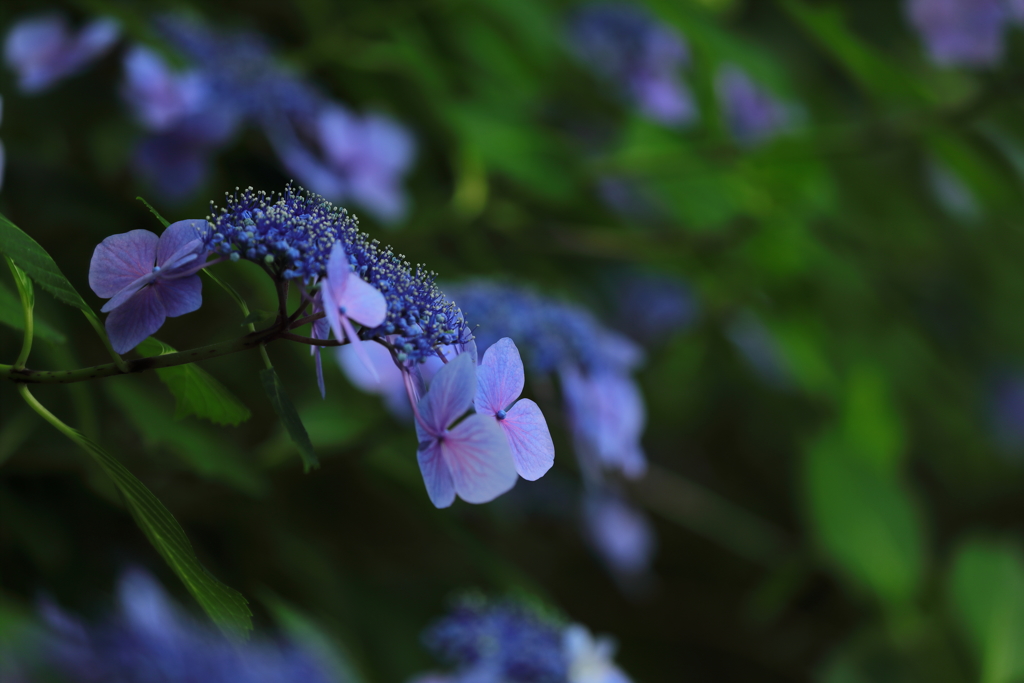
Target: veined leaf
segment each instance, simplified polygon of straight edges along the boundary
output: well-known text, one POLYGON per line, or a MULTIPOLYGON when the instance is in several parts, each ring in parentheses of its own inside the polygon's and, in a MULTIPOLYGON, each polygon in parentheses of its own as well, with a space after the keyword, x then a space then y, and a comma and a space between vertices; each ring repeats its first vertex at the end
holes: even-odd
MULTIPOLYGON (((24 331, 24 319, 20 300, 0 282, 0 322, 20 331, 24 331)), ((37 311, 34 315, 34 333, 36 337, 51 342, 60 344, 66 342, 66 337, 39 317, 37 311)))
POLYGON ((80 433, 76 441, 88 451, 113 480, 133 517, 157 550, 212 619, 225 631, 244 634, 252 629, 251 612, 243 595, 214 578, 199 561, 184 531, 160 500, 115 458, 80 433))
MULTIPOLYGON (((250 418, 251 414, 249 409, 223 385, 203 369, 193 363, 184 365, 158 369, 156 371, 161 380, 167 385, 176 400, 175 418, 179 419, 191 415, 206 419, 217 424, 236 425, 250 418)), ((150 336, 135 349, 142 355, 148 357, 170 354, 177 352, 174 348, 150 336)))
POLYGON ((26 233, 9 221, 4 215, 0 213, 0 250, 10 258, 37 283, 63 302, 80 309, 90 315, 95 315, 91 309, 63 274, 55 262, 43 248, 26 233))
POLYGON ((290 437, 298 448, 303 461, 305 471, 319 467, 319 462, 307 432, 292 401, 288 396, 274 368, 270 367, 261 371, 260 376, 265 390, 276 412, 283 423, 290 437))

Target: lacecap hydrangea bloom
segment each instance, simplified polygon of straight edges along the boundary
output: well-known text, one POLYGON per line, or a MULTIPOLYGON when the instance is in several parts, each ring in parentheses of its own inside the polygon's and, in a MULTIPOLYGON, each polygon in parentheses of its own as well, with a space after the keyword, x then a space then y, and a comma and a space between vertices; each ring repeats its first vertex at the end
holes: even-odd
POLYGON ((424 635, 424 643, 438 658, 455 669, 449 673, 426 674, 414 679, 418 683, 594 683, 629 683, 629 678, 613 663, 614 643, 607 638, 594 639, 586 628, 576 624, 566 624, 524 603, 512 600, 495 601, 474 598, 463 600, 446 616, 430 627, 424 635))
POLYGON ((594 3, 580 9, 569 19, 568 32, 569 45, 579 60, 599 76, 613 84, 647 117, 659 123, 675 126, 688 124, 696 120, 698 111, 692 95, 678 74, 689 61, 688 49, 682 36, 670 26, 660 22, 639 5, 623 3, 594 3))
POLYGON ((106 327, 115 350, 124 354, 160 328, 166 319, 196 310, 201 304, 200 270, 224 261, 249 260, 261 266, 278 286, 280 313, 270 330, 312 347, 319 389, 325 393, 319 347, 347 345, 353 349, 369 383, 380 383, 383 376, 403 389, 419 438, 417 457, 431 501, 439 508, 451 505, 456 495, 471 503, 484 503, 511 489, 519 475, 534 480, 553 464, 554 448, 544 417, 534 402, 520 398, 524 380, 522 363, 513 341, 503 340, 485 353, 478 378, 476 344, 461 310, 436 287, 434 274, 421 266, 412 267, 405 259, 359 230, 356 218, 320 196, 289 187, 280 195, 250 189, 231 194, 203 220, 178 221, 159 235, 141 229, 106 238, 95 250, 90 270, 90 285, 99 296, 108 297, 106 327), (287 288, 298 287, 302 300, 297 310, 287 313, 287 288), (289 331, 311 323, 311 337, 296 336, 289 331), (371 354, 363 345, 372 343, 387 352, 371 354))
POLYGON ((118 23, 109 18, 102 18, 91 21, 77 31, 71 30, 65 17, 58 14, 41 14, 22 19, 14 24, 6 36, 4 47, 4 57, 7 64, 18 76, 18 86, 24 93, 40 93, 62 79, 78 72, 103 55, 116 43, 120 33, 118 23))
POLYGON ((1004 51, 1004 33, 1010 22, 1024 20, 1024 4, 1018 0, 907 0, 905 7, 910 22, 920 35, 933 62, 943 66, 964 66, 979 67, 995 65, 1001 61, 1004 51))
POLYGON ((118 587, 118 610, 99 623, 87 623, 65 612, 50 601, 43 601, 41 612, 47 628, 37 646, 38 654, 30 668, 45 676, 26 680, 58 680, 70 683, 156 683, 195 683, 200 681, 223 683, 282 683, 296 681, 307 683, 339 683, 344 679, 330 667, 322 654, 291 641, 256 637, 244 642, 230 639, 207 623, 198 621, 173 602, 153 577, 139 570, 131 570, 124 574, 118 587))

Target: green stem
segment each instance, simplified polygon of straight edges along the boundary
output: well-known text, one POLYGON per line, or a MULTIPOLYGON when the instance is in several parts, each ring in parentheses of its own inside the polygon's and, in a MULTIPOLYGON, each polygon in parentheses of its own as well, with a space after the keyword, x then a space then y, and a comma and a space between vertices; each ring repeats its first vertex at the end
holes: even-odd
POLYGON ((10 258, 5 257, 14 278, 23 309, 24 319, 24 334, 22 347, 13 367, 19 370, 25 368, 31 349, 34 336, 34 318, 33 314, 34 300, 31 282, 24 272, 10 258))
POLYGON ((82 446, 82 435, 76 430, 67 425, 54 415, 33 396, 26 385, 22 384, 18 389, 24 399, 29 406, 45 420, 78 445, 82 446))

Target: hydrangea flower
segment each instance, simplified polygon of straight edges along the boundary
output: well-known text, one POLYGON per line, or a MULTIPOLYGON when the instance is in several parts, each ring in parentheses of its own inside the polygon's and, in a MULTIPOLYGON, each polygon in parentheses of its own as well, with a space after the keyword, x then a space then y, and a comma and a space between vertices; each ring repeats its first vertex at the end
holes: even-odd
POLYGON ((590 542, 615 574, 627 578, 640 576, 648 571, 655 549, 655 536, 647 517, 616 494, 598 493, 587 496, 584 502, 584 520, 590 542))
POLYGON ((449 507, 456 495, 471 503, 488 502, 512 488, 518 477, 507 437, 494 421, 484 414, 472 414, 455 424, 472 407, 477 391, 477 368, 472 353, 462 353, 446 364, 435 376, 426 395, 418 402, 416 418, 416 430, 420 442, 417 457, 430 500, 438 507, 449 507))
MULTIPOLYGON (((351 321, 372 328, 382 325, 387 315, 388 304, 381 292, 352 272, 348 258, 340 242, 335 242, 332 247, 324 279, 319 293, 326 320, 337 339, 350 341, 357 353, 365 353, 351 321)), ((372 373, 376 372, 368 356, 364 355, 362 359, 367 369, 372 373)), ((315 334, 323 334, 321 329, 315 334)), ((323 384, 321 374, 319 382, 323 384)))
POLYGON ((88 23, 77 32, 72 32, 64 16, 57 14, 42 14, 23 19, 16 23, 7 34, 4 47, 5 60, 9 67, 16 72, 20 89, 26 93, 40 93, 58 81, 79 71, 109 50, 118 39, 120 32, 118 24, 110 18, 101 18, 88 23))
POLYGON ((659 22, 640 6, 623 3, 595 3, 582 8, 570 19, 568 36, 571 47, 581 61, 602 77, 618 86, 646 117, 660 123, 676 126, 688 124, 696 120, 698 112, 691 94, 677 74, 689 61, 688 49, 682 37, 672 28, 659 22))
POLYGON ((519 399, 525 384, 525 373, 520 355, 513 341, 506 337, 498 341, 485 352, 477 372, 479 381, 474 403, 478 414, 493 416, 507 437, 518 474, 529 481, 537 480, 550 469, 554 462, 554 445, 544 417, 538 405, 530 399, 519 399))
POLYGON ((394 349, 399 365, 411 366, 436 356, 437 350, 445 346, 468 343, 473 337, 460 309, 447 299, 435 283, 435 274, 420 266, 412 267, 405 259, 358 229, 358 221, 345 210, 315 194, 289 187, 282 194, 269 194, 251 188, 226 196, 224 207, 211 206, 207 244, 210 251, 232 260, 246 259, 258 263, 280 278, 311 286, 327 275, 328 259, 336 242, 340 243, 353 272, 382 294, 387 303, 387 315, 379 325, 358 330, 360 339, 386 338, 394 349))
POLYGON ((285 166, 302 182, 321 194, 336 198, 349 197, 386 223, 392 223, 404 217, 407 206, 405 194, 401 187, 401 179, 408 171, 414 158, 415 144, 411 134, 402 126, 390 118, 377 114, 357 115, 338 105, 328 105, 317 115, 312 127, 319 150, 310 150, 296 139, 283 145, 279 153, 285 166))
POLYGON ((123 64, 125 77, 122 92, 139 123, 150 131, 167 131, 185 118, 201 112, 210 105, 210 88, 202 74, 195 69, 179 72, 174 71, 160 55, 149 48, 135 46, 126 51, 123 64))
POLYGON ((175 317, 197 310, 201 304, 201 280, 197 273, 205 266, 206 250, 204 240, 209 229, 206 221, 186 220, 171 224, 161 236, 146 230, 136 230, 107 237, 96 247, 90 264, 89 285, 97 295, 109 299, 100 311, 110 313, 106 320, 106 329, 114 350, 125 354, 160 328, 167 317, 175 317))
MULTIPOLYGON (((991 66, 997 64, 1002 58, 1004 50, 1004 30, 1010 15, 1005 0, 906 0, 906 12, 911 23, 921 36, 934 63, 944 66, 991 66)), ((1015 14, 1020 9, 1014 8, 1015 14)))
POLYGON ((429 673, 415 679, 417 683, 628 683, 630 679, 612 662, 615 646, 609 638, 593 638, 586 628, 577 624, 565 624, 524 603, 512 600, 496 601, 471 598, 462 600, 449 614, 430 627, 424 635, 424 642, 434 655, 456 667, 451 674, 429 673))
POLYGON ((59 674, 62 680, 71 683, 105 683, 109 681, 179 683, 214 681, 229 683, 276 683, 286 681, 302 681, 306 683, 332 683, 340 679, 316 653, 290 642, 257 637, 245 642, 232 641, 211 627, 192 618, 170 599, 154 579, 143 571, 133 570, 123 575, 118 590, 119 610, 100 623, 92 624, 80 621, 48 601, 42 605, 42 614, 49 629, 42 643, 47 669, 59 674))
POLYGON ((776 136, 788 126, 791 118, 789 110, 769 93, 754 83, 746 72, 734 66, 725 66, 720 69, 716 77, 716 89, 729 129, 736 140, 741 144, 747 146, 754 146, 765 142, 776 136))

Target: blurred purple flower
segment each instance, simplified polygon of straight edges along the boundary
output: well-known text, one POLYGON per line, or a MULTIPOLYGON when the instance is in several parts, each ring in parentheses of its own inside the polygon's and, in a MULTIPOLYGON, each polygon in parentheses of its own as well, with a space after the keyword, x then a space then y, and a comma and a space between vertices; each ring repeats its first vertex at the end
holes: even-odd
POLYGON ((419 401, 416 412, 416 430, 420 442, 417 457, 429 497, 436 507, 443 508, 451 505, 456 495, 471 503, 486 503, 514 487, 517 475, 508 440, 500 427, 486 415, 472 414, 451 427, 472 408, 477 389, 477 367, 473 354, 463 353, 447 363, 435 376, 426 395, 419 401))
POLYGON ((778 342, 762 321, 749 311, 743 311, 731 321, 726 330, 727 336, 757 375, 765 382, 777 388, 784 388, 790 385, 792 380, 790 370, 778 342))
POLYGON ((53 603, 45 600, 41 606, 42 615, 49 628, 43 642, 48 668, 61 674, 61 679, 73 683, 106 683, 110 681, 177 683, 204 681, 228 683, 275 683, 279 681, 302 681, 306 683, 328 683, 339 679, 314 652, 292 643, 258 638, 243 642, 230 640, 209 626, 198 623, 172 602, 156 581, 146 573, 134 569, 123 576, 119 588, 119 611, 100 624, 86 624, 65 613, 53 603))
POLYGON ((619 497, 610 493, 597 493, 587 497, 584 502, 584 520, 588 536, 592 544, 615 574, 625 577, 641 576, 649 570, 655 547, 655 535, 646 516, 619 497))
POLYGON ((637 385, 627 373, 603 371, 584 374, 574 367, 566 366, 559 374, 567 413, 577 450, 592 457, 604 467, 619 470, 628 478, 639 478, 645 474, 647 465, 641 442, 646 416, 642 396, 637 385))
POLYGON ((926 46, 933 62, 942 66, 993 66, 1002 59, 1004 48, 1004 29, 1012 11, 1017 17, 1021 16, 1019 4, 1009 9, 1005 0, 906 0, 906 11, 911 23, 920 35, 926 46))
POLYGON ((110 18, 101 18, 88 23, 76 33, 72 32, 64 16, 56 14, 43 14, 24 19, 16 23, 8 32, 4 46, 5 60, 9 67, 17 73, 19 88, 26 93, 40 93, 58 81, 79 71, 110 49, 118 39, 120 32, 118 24, 110 18))
POLYGON ((626 271, 620 271, 608 280, 614 307, 613 322, 622 332, 638 342, 650 345, 663 342, 675 333, 692 325, 698 316, 698 306, 694 293, 680 278, 663 274, 626 271))
POLYGON ((124 96, 139 122, 146 128, 153 131, 166 131, 184 118, 201 112, 209 103, 209 87, 199 72, 194 69, 178 73, 172 70, 161 56, 148 48, 136 46, 128 50, 124 57, 125 82, 123 88, 124 96))
POLYGON ((113 348, 119 353, 126 353, 160 328, 167 317, 175 317, 197 310, 201 304, 201 280, 197 274, 205 265, 206 250, 203 241, 209 229, 205 220, 185 220, 170 225, 161 236, 145 230, 136 230, 107 237, 96 247, 90 264, 89 285, 97 295, 109 299, 100 311, 110 313, 106 320, 106 328, 113 348))
POLYGON ((555 454, 553 442, 542 412, 536 403, 529 399, 519 399, 525 384, 525 374, 520 355, 513 341, 506 336, 487 349, 477 370, 478 382, 475 404, 477 414, 493 416, 506 435, 518 474, 527 480, 536 481, 553 466, 555 454))
POLYGON ((562 626, 544 617, 529 606, 515 601, 490 602, 479 599, 464 599, 446 616, 431 626, 424 635, 424 642, 435 655, 456 667, 453 678, 461 683, 500 681, 504 683, 561 683, 566 680, 568 669, 562 645, 562 626))
POLYGON ((716 89, 726 121, 733 136, 742 145, 753 146, 766 142, 777 135, 790 125, 791 116, 787 107, 753 82, 746 72, 734 66, 723 66, 718 72, 716 79, 716 89))
POLYGON ((1019 455, 1024 449, 1024 376, 1019 373, 1007 373, 992 385, 989 408, 991 423, 997 444, 1008 453, 1019 455))
POLYGON ((676 126, 689 124, 696 120, 698 112, 690 92, 679 79, 678 71, 688 63, 688 51, 682 36, 672 28, 659 22, 640 6, 623 3, 596 3, 582 8, 570 20, 568 30, 569 44, 579 59, 597 74, 618 86, 645 116, 659 123, 676 126))

